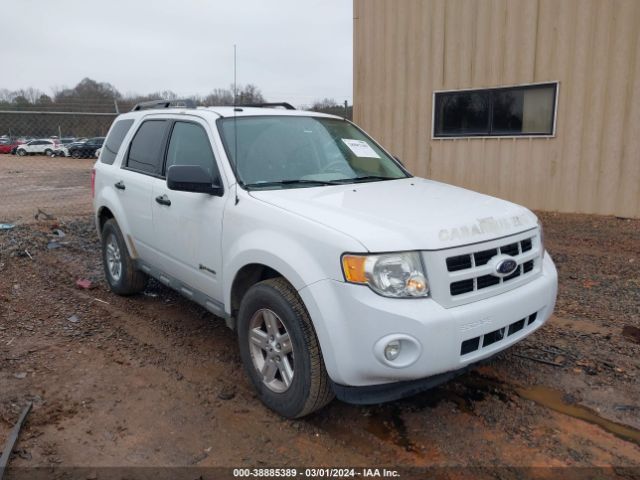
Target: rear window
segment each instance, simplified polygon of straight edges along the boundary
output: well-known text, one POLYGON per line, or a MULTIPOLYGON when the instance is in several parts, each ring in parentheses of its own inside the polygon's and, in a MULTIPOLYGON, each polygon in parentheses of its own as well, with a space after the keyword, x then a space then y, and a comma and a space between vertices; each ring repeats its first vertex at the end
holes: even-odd
POLYGON ((161 120, 151 120, 143 123, 138 130, 135 135, 131 145, 127 161, 127 167, 145 173, 153 175, 161 175, 162 167, 164 140, 167 127, 167 121, 161 120))
POLYGON ((116 158, 117 154, 126 135, 130 129, 134 121, 135 120, 130 119, 128 120, 124 120, 116 121, 109 133, 103 148, 101 155, 101 162, 107 164, 112 165, 116 158))

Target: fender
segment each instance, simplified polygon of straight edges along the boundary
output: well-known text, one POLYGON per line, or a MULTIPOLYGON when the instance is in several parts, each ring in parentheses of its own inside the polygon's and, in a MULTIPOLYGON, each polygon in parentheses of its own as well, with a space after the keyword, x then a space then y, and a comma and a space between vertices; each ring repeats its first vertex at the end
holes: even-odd
MULTIPOLYGON (((309 248, 284 233, 279 233, 269 229, 257 229, 249 232, 237 239, 226 249, 223 268, 224 282, 224 300, 225 308, 230 314, 231 304, 231 292, 234 280, 238 272, 245 266, 251 264, 262 264, 277 271, 285 277, 297 291, 312 283, 327 278, 327 268, 323 268, 319 262, 317 256, 311 254, 309 248)), ((338 260, 335 265, 339 266, 338 260)), ((335 259, 339 259, 338 254, 335 259)))
POLYGON ((100 204, 94 207, 95 215, 96 228, 99 229, 99 220, 100 214, 103 208, 108 208, 113 215, 125 239, 128 252, 132 259, 137 259, 137 253, 130 237, 130 228, 121 203, 115 191, 111 188, 106 188, 102 186, 99 191, 96 191, 95 199, 100 199, 100 204))

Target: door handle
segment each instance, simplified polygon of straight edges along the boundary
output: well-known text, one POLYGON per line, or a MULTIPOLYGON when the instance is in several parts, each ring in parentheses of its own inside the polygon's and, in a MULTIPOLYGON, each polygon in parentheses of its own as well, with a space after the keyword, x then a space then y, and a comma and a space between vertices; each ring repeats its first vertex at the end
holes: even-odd
POLYGON ((121 181, 120 181, 115 184, 114 183, 115 188, 119 189, 120 190, 125 190, 126 188, 125 184, 121 181))
POLYGON ((171 206, 171 202, 167 195, 165 194, 166 195, 159 196, 155 198, 156 202, 162 205, 169 206, 171 206))

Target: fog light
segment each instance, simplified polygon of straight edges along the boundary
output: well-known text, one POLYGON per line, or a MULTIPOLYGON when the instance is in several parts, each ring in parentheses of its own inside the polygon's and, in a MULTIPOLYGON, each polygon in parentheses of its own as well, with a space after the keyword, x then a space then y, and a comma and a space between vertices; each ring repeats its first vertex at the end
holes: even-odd
POLYGON ((397 359, 399 355, 401 350, 401 346, 399 341, 392 341, 385 346, 384 353, 386 359, 390 361, 397 359))

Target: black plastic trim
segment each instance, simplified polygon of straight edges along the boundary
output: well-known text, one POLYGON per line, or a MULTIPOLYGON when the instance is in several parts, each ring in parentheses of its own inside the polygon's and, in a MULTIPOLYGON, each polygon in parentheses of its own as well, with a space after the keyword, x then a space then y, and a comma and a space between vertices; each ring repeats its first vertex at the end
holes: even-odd
POLYGON ((158 100, 143 102, 137 104, 133 107, 131 111, 136 111, 154 109, 159 109, 163 108, 166 109, 171 107, 178 108, 184 108, 195 109, 197 105, 193 100, 189 99, 179 99, 175 100, 158 100))
POLYGON ((338 399, 346 403, 358 405, 373 405, 398 400, 412 396, 436 387, 465 373, 478 366, 488 362, 507 349, 498 352, 490 357, 468 365, 460 369, 420 379, 407 381, 396 382, 387 384, 355 387, 342 385, 332 382, 333 391, 338 399))
POLYGON ((274 102, 270 103, 264 103, 244 104, 234 105, 234 107, 239 108, 269 108, 282 107, 288 110, 297 110, 294 106, 287 102, 274 102))

